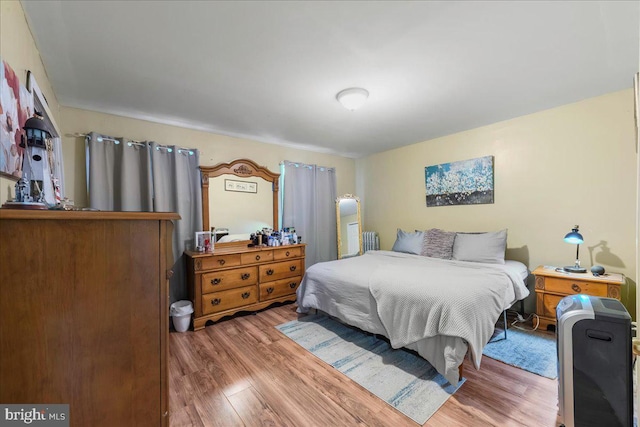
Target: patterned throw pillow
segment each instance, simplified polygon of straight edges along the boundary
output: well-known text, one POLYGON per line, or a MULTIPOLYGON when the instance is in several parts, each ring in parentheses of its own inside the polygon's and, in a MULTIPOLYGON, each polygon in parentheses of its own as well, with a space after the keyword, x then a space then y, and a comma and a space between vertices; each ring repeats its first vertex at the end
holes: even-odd
POLYGON ((445 259, 452 259, 454 241, 456 237, 456 233, 433 228, 435 229, 428 229, 424 234, 423 246, 421 255, 429 257, 445 259))

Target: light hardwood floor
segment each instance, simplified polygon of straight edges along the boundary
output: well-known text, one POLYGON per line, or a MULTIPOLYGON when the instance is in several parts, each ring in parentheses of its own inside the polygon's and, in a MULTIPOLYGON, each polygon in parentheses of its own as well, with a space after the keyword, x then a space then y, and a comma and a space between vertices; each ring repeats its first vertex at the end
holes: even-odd
MULTIPOLYGON (((170 337, 170 426, 413 426, 417 424, 280 333, 274 326, 297 318, 295 303, 221 321, 198 332, 172 333, 170 337)), ((424 426, 557 426, 557 381, 541 377, 485 357, 480 370, 475 370, 469 360, 464 361, 464 376, 468 379, 453 396, 426 422, 424 426)))

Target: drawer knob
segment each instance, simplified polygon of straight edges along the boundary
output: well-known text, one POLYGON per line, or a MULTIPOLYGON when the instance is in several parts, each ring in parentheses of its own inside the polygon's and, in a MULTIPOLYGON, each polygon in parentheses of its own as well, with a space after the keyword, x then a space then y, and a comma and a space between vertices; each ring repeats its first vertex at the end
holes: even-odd
POLYGON ((212 279, 211 282, 212 285, 217 285, 223 280, 219 278, 214 278, 216 279, 212 279))
POLYGON ((250 273, 245 273, 241 275, 241 279, 244 280, 246 280, 250 278, 250 273))
POLYGON ((267 275, 272 275, 274 274, 274 270, 272 269, 268 269, 266 272, 267 275))
POLYGON ((582 292, 581 291, 580 285, 579 287, 578 285, 574 283, 571 287, 574 292, 578 293, 582 292))
POLYGON ((218 260, 218 261, 220 265, 224 265, 226 261, 223 259, 222 259, 218 260))
POLYGON ((291 289, 295 288, 296 286, 296 282, 291 282, 289 285, 291 289))
POLYGON ((268 287, 267 289, 267 293, 270 294, 274 291, 274 288, 272 287, 268 287))
POLYGON ((295 265, 291 265, 293 266, 290 266, 290 271, 292 271, 292 272, 296 270, 296 266, 295 265))
POLYGON ((255 261, 259 261, 261 259, 260 255, 256 255, 255 259, 257 260, 255 261))
POLYGON ((241 294, 242 298, 245 299, 249 298, 250 294, 250 292, 245 292, 241 294))
POLYGON ((218 298, 214 298, 216 299, 211 300, 211 304, 214 306, 219 305, 221 301, 222 300, 218 298))
POLYGON ((290 254, 290 252, 288 251, 286 251, 285 255, 288 257, 290 254))

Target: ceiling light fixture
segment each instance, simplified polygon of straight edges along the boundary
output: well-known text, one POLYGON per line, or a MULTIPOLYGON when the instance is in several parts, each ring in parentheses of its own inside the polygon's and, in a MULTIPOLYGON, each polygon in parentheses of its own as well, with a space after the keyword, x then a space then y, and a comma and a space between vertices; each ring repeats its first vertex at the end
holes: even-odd
POLYGON ((368 91, 362 88, 349 88, 341 91, 336 95, 336 99, 347 109, 353 111, 359 108, 364 104, 367 99, 369 95, 368 91))

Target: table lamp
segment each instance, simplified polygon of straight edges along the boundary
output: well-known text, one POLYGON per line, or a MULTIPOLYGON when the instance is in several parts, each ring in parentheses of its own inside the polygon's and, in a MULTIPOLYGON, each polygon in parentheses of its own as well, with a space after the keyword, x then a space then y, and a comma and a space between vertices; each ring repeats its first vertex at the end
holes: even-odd
POLYGON ((565 243, 576 244, 577 246, 575 266, 565 266, 563 269, 568 272, 575 273, 586 273, 586 268, 582 268, 580 265, 579 254, 579 248, 580 244, 584 242, 583 237, 579 232, 579 227, 580 226, 576 225, 571 232, 565 235, 564 239, 565 243))

